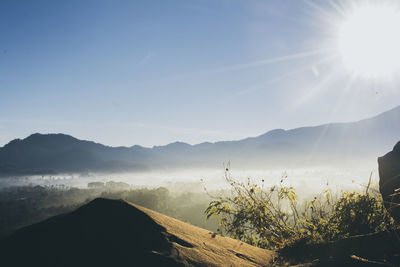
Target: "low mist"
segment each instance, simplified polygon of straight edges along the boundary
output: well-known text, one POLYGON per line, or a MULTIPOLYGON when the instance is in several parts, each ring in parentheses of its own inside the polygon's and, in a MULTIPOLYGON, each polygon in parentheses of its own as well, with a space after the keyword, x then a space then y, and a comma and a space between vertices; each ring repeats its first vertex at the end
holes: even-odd
POLYGON ((7 235, 17 228, 28 225, 58 214, 68 212, 97 197, 104 197, 114 199, 123 199, 168 215, 214 232, 218 231, 217 218, 206 219, 204 212, 208 205, 215 197, 230 194, 231 189, 224 177, 226 170, 238 182, 258 184, 268 188, 280 183, 295 187, 296 192, 301 199, 307 199, 327 188, 338 193, 344 190, 363 190, 371 177, 373 184, 377 184, 378 179, 376 166, 366 164, 365 168, 353 169, 333 167, 318 168, 253 170, 247 169, 238 169, 228 166, 218 169, 209 169, 162 171, 143 172, 139 173, 75 174, 33 176, 19 177, 7 177, 0 179, 0 212, 3 218, 0 227, 0 235, 7 235))

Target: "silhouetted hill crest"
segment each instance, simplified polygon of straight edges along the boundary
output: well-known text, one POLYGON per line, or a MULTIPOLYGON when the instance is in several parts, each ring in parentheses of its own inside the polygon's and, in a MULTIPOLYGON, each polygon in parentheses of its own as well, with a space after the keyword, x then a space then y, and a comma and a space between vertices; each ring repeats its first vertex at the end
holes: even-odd
POLYGON ((268 264, 273 258, 275 253, 245 244, 240 241, 220 236, 214 236, 208 231, 121 200, 113 200, 100 198, 92 201, 70 213, 56 216, 42 222, 20 229, 8 237, 0 240, 0 250, 3 254, 1 261, 6 266, 128 266, 231 266, 257 266, 268 264))

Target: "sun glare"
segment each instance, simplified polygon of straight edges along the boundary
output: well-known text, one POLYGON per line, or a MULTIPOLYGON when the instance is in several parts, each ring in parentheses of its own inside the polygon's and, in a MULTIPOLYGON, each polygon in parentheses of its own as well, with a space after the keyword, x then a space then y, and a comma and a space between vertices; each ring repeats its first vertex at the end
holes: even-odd
POLYGON ((367 6, 356 8, 347 16, 339 27, 338 38, 338 49, 346 68, 354 74, 368 78, 375 78, 391 76, 400 70, 400 12, 393 7, 385 6, 367 6))

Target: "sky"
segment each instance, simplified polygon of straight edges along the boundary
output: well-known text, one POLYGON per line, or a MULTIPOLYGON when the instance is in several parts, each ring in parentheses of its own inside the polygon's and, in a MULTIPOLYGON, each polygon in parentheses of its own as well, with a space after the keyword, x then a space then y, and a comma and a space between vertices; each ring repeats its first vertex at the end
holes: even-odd
POLYGON ((15 138, 24 138, 33 133, 63 133, 113 146, 131 146, 137 144, 145 146, 162 145, 177 141, 194 144, 206 141, 234 140, 259 135, 276 128, 286 129, 335 122, 354 121, 373 116, 400 105, 400 80, 354 77, 338 57, 335 48, 337 26, 343 18, 339 2, 236 0, 162 0, 124 1, 96 0, 42 1, 1 0, 0 6, 0 147, 15 138))

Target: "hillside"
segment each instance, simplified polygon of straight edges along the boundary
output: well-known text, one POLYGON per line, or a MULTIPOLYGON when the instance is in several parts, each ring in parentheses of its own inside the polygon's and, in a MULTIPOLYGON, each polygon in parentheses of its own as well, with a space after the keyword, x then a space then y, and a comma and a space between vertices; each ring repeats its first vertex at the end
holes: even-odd
POLYGON ((262 135, 241 140, 191 145, 180 142, 149 148, 139 146, 125 147, 111 147, 89 141, 85 141, 63 134, 34 134, 22 140, 18 139, 12 141, 0 149, 0 175, 46 174, 53 173, 78 172, 109 172, 140 171, 152 169, 171 168, 184 168, 219 167, 224 162, 231 161, 236 166, 252 167, 261 168, 283 166, 287 168, 296 166, 336 164, 341 165, 366 160, 375 160, 376 156, 390 149, 392 145, 400 139, 400 106, 374 117, 356 122, 344 123, 335 123, 311 127, 305 127, 288 130, 279 129, 270 131, 262 135))
POLYGON ((196 227, 161 214, 123 201, 103 199, 96 199, 91 202, 70 213, 54 217, 40 223, 23 228, 6 238, 0 241, 0 250, 3 254, 0 263, 7 263, 2 266, 268 266, 273 260, 275 253, 248 245, 239 241, 213 234, 206 230, 196 227))

